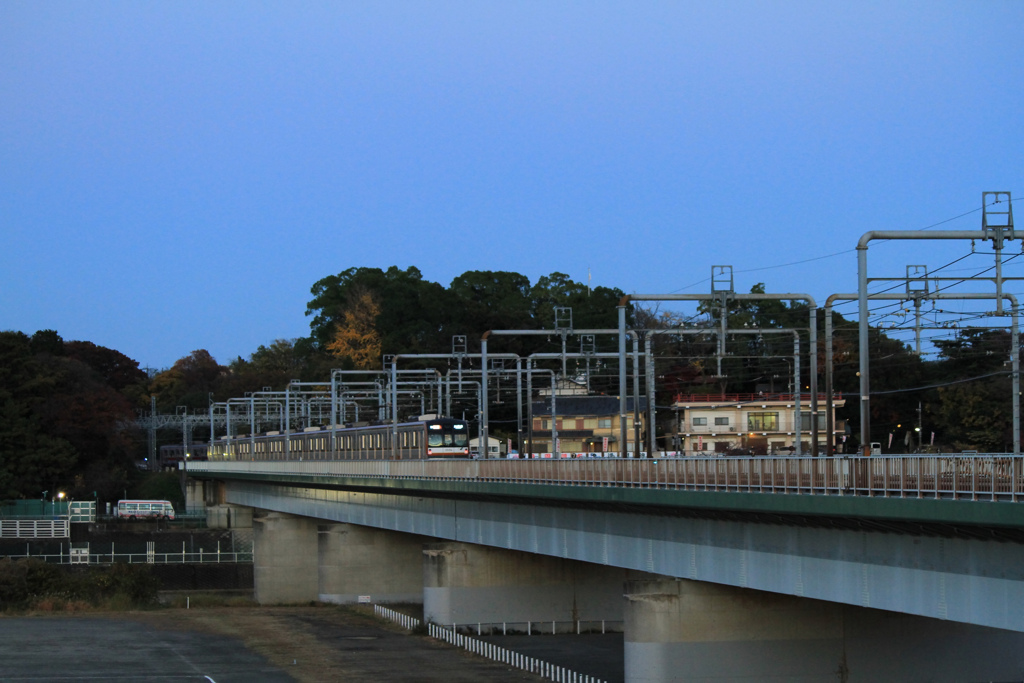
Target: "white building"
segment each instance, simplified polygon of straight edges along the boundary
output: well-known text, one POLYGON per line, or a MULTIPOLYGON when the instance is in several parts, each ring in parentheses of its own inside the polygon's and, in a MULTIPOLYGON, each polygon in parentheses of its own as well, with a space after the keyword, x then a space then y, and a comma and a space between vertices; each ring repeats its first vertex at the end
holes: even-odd
MULTIPOLYGON (((811 454, 811 417, 810 394, 802 394, 800 399, 801 424, 797 424, 795 395, 791 394, 757 394, 679 395, 674 405, 679 414, 678 433, 681 449, 688 454, 697 455, 740 451, 757 455, 791 454, 794 450, 799 437, 802 454, 811 454)), ((826 403, 824 395, 818 395, 818 434, 819 452, 824 452, 826 445, 826 403)), ((836 452, 842 452, 842 445, 846 432, 845 421, 834 421, 836 452)), ((845 400, 836 396, 833 401, 833 409, 845 406, 845 400)))
MULTIPOLYGON (((502 453, 505 449, 502 440, 488 436, 488 445, 487 454, 480 457, 491 458, 498 458, 502 457, 502 453)), ((476 455, 479 451, 480 438, 470 438, 470 450, 471 454, 476 455)))

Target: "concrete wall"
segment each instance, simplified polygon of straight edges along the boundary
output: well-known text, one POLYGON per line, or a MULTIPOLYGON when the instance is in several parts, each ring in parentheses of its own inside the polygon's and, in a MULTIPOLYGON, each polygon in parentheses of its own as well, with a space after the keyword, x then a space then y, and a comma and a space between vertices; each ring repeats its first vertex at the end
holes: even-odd
POLYGON ((621 621, 623 617, 623 594, 625 582, 630 579, 651 576, 641 572, 533 554, 460 543, 428 544, 424 550, 423 579, 424 614, 427 620, 442 624, 491 623, 541 621, 621 621))
POLYGON ((633 683, 752 681, 948 681, 1020 680, 1024 671, 1024 634, 1008 631, 687 580, 631 581, 627 587, 625 618, 625 681, 633 683))
POLYGON ((226 504, 220 504, 206 508, 207 528, 241 529, 252 528, 253 524, 253 509, 248 507, 226 504))
POLYGON ((318 545, 317 523, 314 519, 273 512, 254 515, 254 593, 256 601, 262 604, 273 604, 315 601, 318 597, 318 574, 317 569, 318 545))
POLYGON ((361 595, 367 597, 374 603, 423 603, 423 558, 422 551, 425 539, 420 536, 349 524, 329 524, 318 527, 318 553, 319 601, 338 603, 357 603, 361 595))

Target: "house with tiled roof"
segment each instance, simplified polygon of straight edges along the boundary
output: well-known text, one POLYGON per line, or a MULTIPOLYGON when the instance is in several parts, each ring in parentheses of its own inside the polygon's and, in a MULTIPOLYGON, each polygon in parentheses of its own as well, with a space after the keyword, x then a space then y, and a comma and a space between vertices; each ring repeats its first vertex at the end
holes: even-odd
MULTIPOLYGON (((557 450, 561 453, 620 453, 620 425, 619 420, 620 400, 617 396, 595 395, 556 395, 553 416, 551 396, 545 396, 532 402, 532 428, 527 435, 527 445, 532 437, 532 452, 554 452, 556 448, 552 441, 552 425, 553 421, 559 442, 557 450)), ((647 399, 641 398, 638 406, 639 416, 635 415, 633 398, 627 398, 627 432, 629 436, 625 451, 631 454, 635 448, 635 426, 639 424, 641 441, 645 434, 647 399)))

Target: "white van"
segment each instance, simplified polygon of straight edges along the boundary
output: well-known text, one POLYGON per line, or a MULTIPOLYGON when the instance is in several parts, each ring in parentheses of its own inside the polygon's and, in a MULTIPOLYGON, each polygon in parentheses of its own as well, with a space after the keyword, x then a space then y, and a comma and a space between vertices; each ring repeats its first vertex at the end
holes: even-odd
POLYGON ((159 519, 172 520, 176 517, 172 504, 165 500, 120 500, 117 505, 115 514, 117 518, 130 520, 143 519, 159 519))

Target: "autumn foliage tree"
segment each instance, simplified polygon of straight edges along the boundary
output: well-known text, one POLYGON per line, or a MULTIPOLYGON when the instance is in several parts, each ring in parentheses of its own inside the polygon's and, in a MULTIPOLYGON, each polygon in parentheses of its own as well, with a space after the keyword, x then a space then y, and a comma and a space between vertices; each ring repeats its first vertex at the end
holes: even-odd
POLYGON ((376 326, 381 309, 372 292, 364 288, 358 288, 350 293, 347 307, 343 314, 343 320, 336 325, 334 335, 326 347, 335 357, 348 358, 357 369, 371 369, 379 367, 382 354, 382 340, 376 326))

